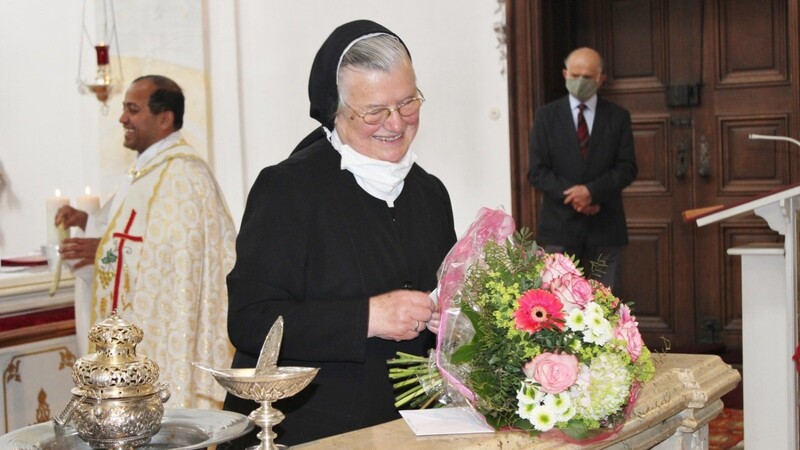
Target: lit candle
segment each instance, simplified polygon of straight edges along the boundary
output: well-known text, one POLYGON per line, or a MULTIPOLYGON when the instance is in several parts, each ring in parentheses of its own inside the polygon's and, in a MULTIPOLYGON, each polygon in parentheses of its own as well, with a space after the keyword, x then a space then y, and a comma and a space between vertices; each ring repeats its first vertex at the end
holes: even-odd
POLYGON ((77 199, 77 209, 84 211, 90 215, 94 213, 98 210, 100 206, 99 197, 96 195, 91 195, 91 191, 88 185, 85 189, 85 195, 79 196, 77 199))
POLYGON ((56 213, 61 206, 69 205, 69 199, 61 196, 60 190, 56 189, 55 192, 55 196, 46 199, 46 219, 47 241, 47 245, 59 245, 59 236, 55 222, 56 213))

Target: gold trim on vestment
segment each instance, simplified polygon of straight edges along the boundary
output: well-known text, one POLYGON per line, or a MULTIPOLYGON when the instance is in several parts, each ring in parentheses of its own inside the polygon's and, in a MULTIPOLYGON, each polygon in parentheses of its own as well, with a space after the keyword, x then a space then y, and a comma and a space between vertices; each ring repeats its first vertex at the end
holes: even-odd
MULTIPOLYGON (((197 155, 186 153, 178 153, 176 154, 167 156, 160 160, 155 161, 138 170, 133 167, 129 169, 128 174, 131 180, 131 183, 133 183, 164 163, 168 162, 176 158, 185 157, 203 160, 197 155)), ((160 151, 160 154, 174 148, 181 146, 188 146, 188 143, 184 139, 180 139, 177 143, 160 151)), ((159 157, 157 155, 154 160, 159 157)))

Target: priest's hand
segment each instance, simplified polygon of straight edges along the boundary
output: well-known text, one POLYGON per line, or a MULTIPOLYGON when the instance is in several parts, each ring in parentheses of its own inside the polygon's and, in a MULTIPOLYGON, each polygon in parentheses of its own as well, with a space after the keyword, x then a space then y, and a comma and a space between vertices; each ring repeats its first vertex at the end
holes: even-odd
POLYGON ((416 338, 433 316, 436 306, 427 294, 419 291, 403 290, 397 290, 369 298, 369 316, 368 337, 378 337, 383 339, 399 341, 412 339, 416 338))
POLYGON ((71 266, 72 270, 76 270, 82 267, 94 264, 95 256, 100 242, 100 238, 65 238, 62 242, 59 248, 59 252, 63 260, 77 260, 71 266))
POLYGON ((64 228, 69 228, 73 226, 79 227, 83 230, 85 230, 88 219, 88 213, 84 211, 76 209, 68 205, 60 207, 57 211, 55 217, 55 225, 58 226, 63 224, 64 228))

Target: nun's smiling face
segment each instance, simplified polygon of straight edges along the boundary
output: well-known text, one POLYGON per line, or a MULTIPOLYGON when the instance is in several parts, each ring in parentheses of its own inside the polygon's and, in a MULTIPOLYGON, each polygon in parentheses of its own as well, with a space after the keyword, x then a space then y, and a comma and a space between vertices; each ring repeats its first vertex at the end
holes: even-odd
POLYGON ((348 145, 361 154, 376 159, 391 162, 398 162, 405 156, 417 132, 419 121, 419 112, 404 117, 395 109, 418 96, 413 69, 409 62, 402 62, 389 72, 377 70, 369 71, 351 68, 343 68, 340 91, 347 108, 339 112, 335 119, 335 127, 343 143, 348 145), (368 121, 373 122, 370 113, 382 108, 388 108, 392 110, 386 119, 380 123, 373 125, 367 124, 361 116, 366 116, 368 121))

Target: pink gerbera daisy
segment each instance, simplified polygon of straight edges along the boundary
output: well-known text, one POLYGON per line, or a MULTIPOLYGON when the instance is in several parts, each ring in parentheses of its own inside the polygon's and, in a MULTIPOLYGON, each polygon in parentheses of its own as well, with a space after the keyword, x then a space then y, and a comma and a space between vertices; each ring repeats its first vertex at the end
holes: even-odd
POLYGON ((518 307, 514 313, 517 328, 525 330, 533 334, 544 328, 552 328, 563 329, 564 318, 562 309, 564 304, 552 293, 539 289, 533 289, 524 293, 518 300, 518 307))

